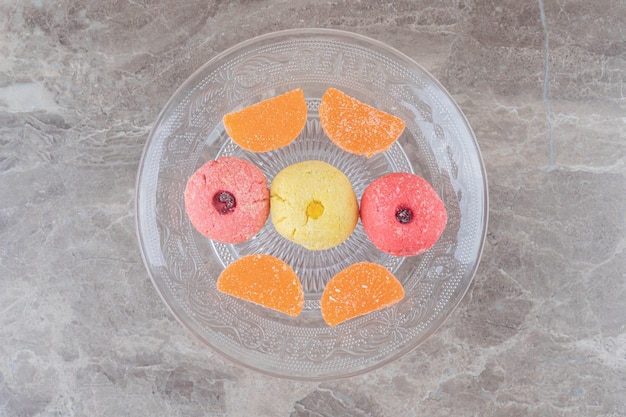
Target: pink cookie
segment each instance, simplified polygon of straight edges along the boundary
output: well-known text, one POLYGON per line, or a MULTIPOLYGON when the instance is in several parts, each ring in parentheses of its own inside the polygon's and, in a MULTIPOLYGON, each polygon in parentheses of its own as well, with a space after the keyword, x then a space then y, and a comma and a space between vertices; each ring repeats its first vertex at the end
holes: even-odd
POLYGON ((435 191, 427 181, 414 174, 397 172, 388 174, 373 181, 365 190, 361 200, 360 209, 361 220, 366 234, 378 249, 396 256, 409 256, 418 255, 424 252, 434 245, 445 229, 447 220, 445 206, 435 191))
POLYGON ((239 243, 247 240, 259 232, 268 218, 270 201, 266 178, 259 168, 245 160, 233 157, 222 157, 216 160, 209 161, 198 169, 188 181, 184 194, 186 212, 193 226, 203 235, 214 240, 227 243, 239 243))

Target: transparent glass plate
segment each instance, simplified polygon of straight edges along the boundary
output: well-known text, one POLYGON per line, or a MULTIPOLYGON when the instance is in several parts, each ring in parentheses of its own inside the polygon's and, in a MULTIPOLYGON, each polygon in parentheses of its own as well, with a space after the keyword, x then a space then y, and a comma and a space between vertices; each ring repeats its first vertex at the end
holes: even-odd
POLYGON ((443 323, 465 294, 472 281, 482 250, 486 230, 488 202, 485 173, 480 153, 469 123, 449 95, 429 73, 403 54, 375 40, 347 32, 318 29, 296 29, 268 34, 248 40, 216 56, 185 81, 165 106, 149 136, 139 168, 136 207, 138 235, 144 261, 156 289, 177 319, 202 342, 235 362, 271 375, 299 379, 328 379, 359 374, 382 365, 417 347, 443 323), (215 242, 195 232, 184 211, 183 191, 190 175, 208 160, 231 154, 252 161, 265 173, 269 184, 281 169, 296 162, 313 159, 326 161, 346 173, 359 199, 367 185, 380 176, 393 171, 413 172, 429 180, 446 205, 449 220, 444 233, 435 246, 421 256, 402 258, 380 253, 368 240, 360 223, 347 241, 326 251, 310 251, 281 237, 269 221, 255 237, 244 243, 233 245, 215 242), (323 134, 317 112, 322 94, 332 86, 366 103, 405 119, 406 131, 388 151, 368 159, 341 151, 323 134), (301 279, 305 293, 305 311, 296 319, 217 292, 216 281, 224 267, 240 257, 255 253, 270 253, 288 262, 301 279), (403 284, 407 296, 391 308, 365 315, 331 328, 323 320, 318 305, 325 284, 336 272, 358 261, 372 261, 386 266, 403 284), (303 88, 307 100, 308 120, 302 134, 290 145, 272 152, 254 153, 243 150, 230 140, 221 121, 222 115, 296 88, 303 88))

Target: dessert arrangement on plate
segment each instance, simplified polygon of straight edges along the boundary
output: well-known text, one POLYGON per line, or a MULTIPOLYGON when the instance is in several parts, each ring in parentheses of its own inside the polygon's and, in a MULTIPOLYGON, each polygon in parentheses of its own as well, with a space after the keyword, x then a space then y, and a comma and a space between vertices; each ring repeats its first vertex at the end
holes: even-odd
POLYGON ((139 242, 146 269, 158 293, 180 323, 202 343, 234 362, 273 376, 312 380, 322 380, 358 374, 381 366, 416 348, 439 328, 467 292, 479 262, 486 231, 488 204, 486 178, 480 152, 469 124, 452 98, 432 76, 407 56, 373 39, 342 31, 322 29, 299 29, 266 34, 238 44, 210 60, 180 86, 161 112, 146 143, 137 179, 136 219, 139 242))
MULTIPOLYGON (((202 234, 211 239, 228 243, 238 243, 248 240, 261 230, 270 212, 274 227, 280 235, 310 250, 326 250, 341 244, 351 235, 360 216, 366 233, 378 249, 397 256, 411 256, 423 253, 435 244, 445 229, 447 217, 444 204, 427 181, 412 173, 391 173, 377 179, 365 189, 360 208, 349 179, 338 169, 323 161, 309 160, 288 166, 275 175, 268 193, 267 182, 261 170, 246 160, 230 157, 223 157, 203 164, 188 181, 184 194, 186 211, 192 224, 202 234)), ((370 157, 389 148, 404 130, 405 123, 402 119, 364 104, 332 87, 322 97, 319 110, 321 126, 330 140, 345 151, 370 157)), ((292 316, 299 316, 304 304, 304 292, 296 273, 282 260, 268 254, 257 254, 244 257, 227 266, 218 278, 217 287, 222 292, 292 316)), ((307 119, 307 108, 303 90, 296 89, 223 116, 224 127, 233 141, 242 148, 255 152, 272 151, 292 143, 303 129, 307 119)), ((326 323, 333 326, 355 317, 394 305, 404 297, 403 285, 381 265, 369 262, 360 262, 343 269, 328 282, 321 299, 321 313, 326 323)))

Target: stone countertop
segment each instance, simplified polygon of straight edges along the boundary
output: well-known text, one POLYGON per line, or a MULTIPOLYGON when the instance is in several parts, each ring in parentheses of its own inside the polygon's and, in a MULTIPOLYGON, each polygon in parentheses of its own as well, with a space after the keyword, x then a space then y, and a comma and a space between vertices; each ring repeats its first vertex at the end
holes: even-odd
POLYGON ((165 1, 7 0, 0 2, 0 360, 0 416, 271 416, 626 416, 626 410, 626 52, 626 3, 617 0, 505 1, 470 0, 358 1, 165 1), (469 293, 439 331, 418 349, 379 369, 360 376, 328 382, 298 382, 270 377, 233 365, 194 340, 174 318, 155 291, 142 262, 135 233, 134 204, 135 179, 144 143, 161 108, 179 85, 202 64, 226 48, 256 35, 293 27, 330 27, 357 32, 387 43, 415 59, 443 83, 466 114, 475 131, 488 173, 491 211, 483 259, 469 293))

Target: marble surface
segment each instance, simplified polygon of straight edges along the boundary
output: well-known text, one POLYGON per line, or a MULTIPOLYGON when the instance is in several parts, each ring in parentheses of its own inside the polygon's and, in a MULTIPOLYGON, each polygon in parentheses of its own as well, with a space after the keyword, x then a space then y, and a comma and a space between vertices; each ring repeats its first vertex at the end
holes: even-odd
POLYGON ((1 0, 0 11, 0 415, 7 416, 416 416, 626 416, 626 37, 626 3, 618 0, 511 0, 295 1, 35 0, 1 0), (491 205, 489 229, 483 259, 470 292, 444 326, 422 346, 391 364, 361 376, 327 382, 299 382, 269 377, 232 365, 193 339, 172 316, 154 289, 141 260, 134 225, 135 178, 143 146, 156 116, 172 93, 195 69, 224 49, 257 34, 293 27, 327 27, 354 31, 393 45, 429 69, 457 100, 475 130, 487 167, 491 205))

